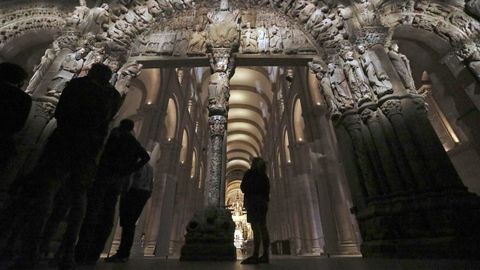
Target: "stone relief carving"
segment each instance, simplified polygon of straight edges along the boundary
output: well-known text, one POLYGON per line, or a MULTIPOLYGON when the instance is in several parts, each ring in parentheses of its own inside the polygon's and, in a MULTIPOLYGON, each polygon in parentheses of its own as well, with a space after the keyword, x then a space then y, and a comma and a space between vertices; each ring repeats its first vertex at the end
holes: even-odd
POLYGON ((315 74, 320 84, 320 89, 327 103, 331 117, 334 118, 340 115, 339 105, 333 92, 332 84, 326 69, 325 70, 318 61, 314 61, 309 63, 310 68, 315 74))
POLYGON ((265 23, 263 22, 262 21, 257 29, 258 37, 257 42, 258 40, 258 44, 259 52, 262 53, 267 53, 269 50, 269 34, 267 28, 265 28, 265 23))
POLYGON ((213 47, 220 48, 229 48, 233 44, 239 44, 239 28, 238 24, 240 16, 240 10, 229 11, 228 0, 221 0, 221 4, 219 10, 215 12, 210 12, 206 15, 210 23, 207 28, 208 37, 207 42, 209 44, 213 47))
POLYGON ((257 40, 258 36, 256 29, 251 28, 250 22, 246 22, 246 29, 242 29, 241 32, 241 52, 244 53, 257 53, 258 51, 258 44, 257 40))
POLYGON ((387 94, 393 94, 393 87, 387 74, 382 67, 380 61, 372 51, 366 49, 364 45, 358 45, 357 50, 359 54, 359 58, 361 65, 367 76, 371 87, 377 98, 380 98, 387 94))
POLYGON ((175 40, 175 44, 173 52, 174 57, 175 56, 185 56, 189 47, 190 33, 190 31, 186 29, 182 29, 184 30, 178 31, 176 33, 175 40))
POLYGON ((388 51, 388 55, 395 69, 408 93, 416 94, 416 89, 411 70, 408 58, 404 55, 399 52, 399 48, 396 43, 392 43, 388 51))
POLYGON ((292 54, 297 53, 297 51, 295 47, 295 40, 293 35, 293 31, 288 27, 282 27, 281 30, 281 35, 285 54, 292 54))
POLYGON ((269 31, 269 40, 270 52, 273 53, 279 53, 283 52, 283 42, 280 31, 279 27, 278 27, 274 24, 269 28, 268 33, 269 31))
POLYGON ((150 35, 147 43, 145 47, 145 54, 172 55, 174 47, 175 41, 176 33, 168 28, 166 28, 163 32, 157 33, 150 35))
POLYGON ((40 62, 34 69, 34 73, 28 84, 28 86, 25 91, 28 93, 33 93, 41 83, 51 64, 57 56, 57 55, 60 50, 59 46, 54 44, 53 48, 50 48, 46 50, 44 55, 42 57, 40 62))
POLYGON ((467 43, 459 45, 461 47, 457 49, 457 54, 460 59, 461 60, 467 65, 469 69, 478 81, 480 82, 480 47, 479 43, 471 42, 467 42, 467 43))
POLYGON ((480 20, 480 2, 476 0, 466 0, 465 3, 465 11, 472 16, 478 20, 480 20))
POLYGON ((84 22, 90 10, 87 6, 86 0, 79 0, 79 6, 76 6, 74 12, 70 13, 66 20, 68 25, 76 27, 77 26, 84 22))
POLYGON ((118 71, 118 79, 115 85, 116 89, 118 90, 121 95, 125 95, 128 91, 131 85, 131 80, 139 76, 143 67, 143 65, 136 62, 134 62, 126 65, 118 71))
POLYGON ((81 33, 99 33, 103 30, 110 19, 109 9, 110 9, 109 5, 104 3, 99 7, 97 7, 90 9, 85 18, 78 24, 78 28, 81 33))
POLYGON ((47 95, 55 97, 59 96, 63 90, 67 82, 76 77, 82 68, 84 63, 84 59, 83 58, 86 52, 87 52, 85 48, 79 48, 77 51, 67 54, 61 65, 60 70, 53 78, 53 79, 50 83, 47 88, 48 90, 47 95))
POLYGON ((201 26, 200 25, 196 25, 195 31, 193 32, 190 40, 188 45, 187 54, 190 55, 205 55, 206 49, 206 40, 207 36, 206 32, 201 30, 201 26))

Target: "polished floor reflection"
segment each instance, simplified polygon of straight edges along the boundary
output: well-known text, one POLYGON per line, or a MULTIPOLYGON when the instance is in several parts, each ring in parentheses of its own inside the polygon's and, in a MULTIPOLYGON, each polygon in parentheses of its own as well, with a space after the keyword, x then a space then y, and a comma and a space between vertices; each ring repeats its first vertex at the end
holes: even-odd
MULTIPOLYGON (((101 262, 97 266, 83 267, 77 267, 78 270, 146 270, 154 269, 159 270, 163 269, 167 270, 228 270, 255 269, 290 270, 294 269, 303 270, 402 270, 468 270, 480 269, 480 261, 440 260, 421 260, 381 259, 364 259, 356 257, 352 258, 348 257, 340 258, 308 257, 274 257, 269 265, 241 265, 240 261, 234 262, 180 262, 176 259, 147 258, 143 259, 133 259, 126 263, 118 264, 108 264, 101 262)), ((46 270, 55 268, 39 268, 46 270)))

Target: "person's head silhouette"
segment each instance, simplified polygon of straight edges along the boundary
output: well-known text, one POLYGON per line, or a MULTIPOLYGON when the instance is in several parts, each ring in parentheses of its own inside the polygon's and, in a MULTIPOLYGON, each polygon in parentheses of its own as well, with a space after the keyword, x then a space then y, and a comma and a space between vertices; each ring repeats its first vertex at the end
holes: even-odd
POLYGON ((134 122, 132 120, 128 119, 124 119, 120 122, 119 126, 119 129, 125 132, 129 132, 133 131, 134 127, 134 122))
POLYGON ((110 68, 108 66, 101 63, 95 63, 97 64, 93 64, 87 75, 90 78, 100 83, 108 83, 112 76, 112 72, 110 68))
POLYGON ((251 166, 251 170, 262 173, 266 173, 266 165, 265 161, 261 158, 259 157, 255 157, 257 158, 253 158, 251 166))
POLYGON ((26 80, 28 75, 24 69, 20 66, 16 64, 5 62, 4 63, 0 63, 0 81, 9 84, 13 85, 16 87, 20 88, 22 87, 26 80))

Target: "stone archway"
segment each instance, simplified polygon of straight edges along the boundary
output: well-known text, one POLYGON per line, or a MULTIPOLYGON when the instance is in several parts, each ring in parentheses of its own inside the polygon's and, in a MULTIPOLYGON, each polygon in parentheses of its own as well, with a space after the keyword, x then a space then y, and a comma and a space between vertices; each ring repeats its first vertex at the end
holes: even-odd
MULTIPOLYGON (((200 28, 194 29, 189 41, 184 31, 174 31, 182 28, 184 24, 206 25, 209 11, 215 13, 214 8, 202 2, 197 5, 185 0, 156 1, 148 0, 140 3, 129 1, 112 1, 111 5, 89 8, 80 5, 73 13, 56 15, 70 20, 53 19, 45 25, 66 25, 67 30, 55 40, 51 58, 42 71, 38 85, 32 88, 38 109, 36 115, 48 120, 30 128, 31 133, 38 133, 49 120, 61 89, 51 88, 50 83, 56 77, 59 66, 75 76, 85 71, 89 64, 99 61, 109 64, 120 75, 116 84, 122 93, 127 93, 130 82, 148 62, 143 54, 154 54, 162 64, 168 65, 184 57, 193 65, 207 65, 212 62, 212 90, 210 111, 212 136, 218 141, 217 160, 221 157, 221 147, 228 109, 228 99, 224 96, 228 90, 229 77, 234 70, 234 54, 238 46, 243 57, 238 57, 237 61, 251 61, 258 54, 265 54, 259 42, 259 31, 253 31, 252 22, 259 18, 251 12, 266 10, 275 15, 287 14, 268 26, 270 43, 268 50, 274 62, 286 61, 282 56, 297 55, 302 62, 311 60, 298 55, 305 52, 319 55, 310 66, 318 78, 339 138, 342 143, 345 162, 349 167, 349 183, 355 207, 351 208, 357 216, 364 242, 362 251, 365 256, 438 256, 457 256, 474 253, 469 247, 465 235, 476 233, 469 229, 461 231, 461 220, 477 221, 474 217, 478 199, 466 191, 425 117, 425 104, 414 85, 406 58, 393 46, 387 52, 384 47, 390 44, 392 29, 399 24, 408 24, 428 30, 451 42, 457 53, 478 79, 479 50, 477 45, 479 24, 458 7, 434 1, 369 1, 353 2, 348 5, 308 1, 263 1, 252 7, 240 1, 233 4, 234 10, 226 9, 222 11, 238 15, 248 24, 240 25, 241 33, 223 33, 205 42, 211 44, 208 53, 201 40, 206 37, 200 28), (65 61, 80 61, 76 57, 85 58, 78 69, 66 70, 65 61), (453 242, 458 243, 458 253, 443 254, 445 246, 453 242), (427 239, 421 243, 410 244, 409 239, 427 239), (196 11, 193 17, 181 12, 192 9, 196 11), (455 212, 464 208, 465 217, 458 217, 455 212), (147 30, 153 23, 161 25, 160 29, 147 30), (436 246, 431 246, 431 240, 445 239, 436 246), (297 45, 309 43, 314 47, 301 48, 297 45), (416 248, 430 252, 418 255, 416 248), (137 57, 128 59, 128 52, 137 57), (295 25, 291 30, 285 22, 295 25), (294 43, 300 37, 304 43, 294 43), (252 41, 256 33, 257 45, 252 41), (78 48, 89 48, 84 53, 78 48)), ((210 171, 216 181, 212 186, 219 186, 222 171, 217 163, 210 171)), ((217 189, 210 203, 219 206, 217 189)), ((28 24, 23 21, 18 23, 28 29, 28 24)))

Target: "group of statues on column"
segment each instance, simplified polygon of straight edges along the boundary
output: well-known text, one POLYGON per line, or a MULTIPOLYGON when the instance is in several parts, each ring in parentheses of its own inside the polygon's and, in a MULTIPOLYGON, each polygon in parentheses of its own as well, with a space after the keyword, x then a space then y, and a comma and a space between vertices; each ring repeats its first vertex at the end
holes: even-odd
MULTIPOLYGON (((360 107, 366 103, 373 102, 385 96, 393 93, 393 86, 379 59, 374 51, 362 44, 358 44, 355 51, 351 48, 346 49, 336 60, 327 64, 325 69, 320 61, 314 61, 309 64, 310 68, 316 75, 319 81, 321 89, 326 99, 332 117, 337 117, 347 110, 360 107)), ((397 44, 393 43, 389 48, 387 54, 393 66, 407 93, 417 94, 409 62, 406 56, 400 53, 397 44)))

